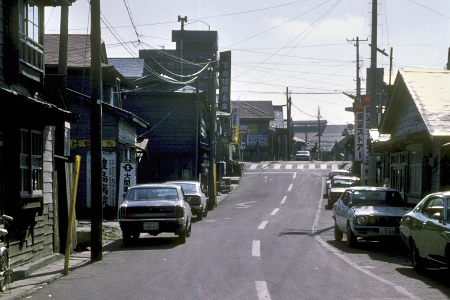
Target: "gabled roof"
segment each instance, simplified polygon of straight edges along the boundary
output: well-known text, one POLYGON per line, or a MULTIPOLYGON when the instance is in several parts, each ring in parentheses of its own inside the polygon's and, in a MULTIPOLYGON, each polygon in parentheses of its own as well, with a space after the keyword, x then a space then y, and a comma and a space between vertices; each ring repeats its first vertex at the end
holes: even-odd
MULTIPOLYGON (((82 68, 86 67, 90 67, 91 63, 91 52, 90 35, 84 34, 69 34, 68 37, 67 62, 67 66, 73 68, 78 67, 82 68)), ((45 34, 44 42, 45 64, 48 65, 58 65, 59 59, 59 52, 60 34, 45 34)), ((102 63, 107 63, 106 49, 104 44, 102 41, 102 63)))
POLYGON ((239 108, 240 112, 240 119, 266 120, 274 120, 275 117, 273 108, 272 101, 231 101, 231 105, 232 109, 239 108))
POLYGON ((109 58, 108 60, 108 64, 112 65, 121 73, 127 78, 130 80, 134 80, 143 77, 144 63, 144 59, 138 58, 109 58))
POLYGON ((426 126, 427 130, 431 136, 450 136, 450 71, 436 70, 399 70, 395 82, 395 86, 393 95, 389 100, 381 125, 382 133, 384 127, 389 125, 395 118, 395 110, 393 101, 395 95, 403 83, 417 108, 421 118, 426 126))

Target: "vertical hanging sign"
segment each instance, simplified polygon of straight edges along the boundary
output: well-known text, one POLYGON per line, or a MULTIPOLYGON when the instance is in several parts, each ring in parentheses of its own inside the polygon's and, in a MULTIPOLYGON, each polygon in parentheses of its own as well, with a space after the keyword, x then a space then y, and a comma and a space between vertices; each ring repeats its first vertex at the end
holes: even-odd
POLYGON ((361 104, 362 103, 354 102, 353 104, 353 108, 355 116, 355 156, 354 161, 363 161, 364 149, 364 119, 363 108, 361 104))
POLYGON ((231 111, 230 95, 231 87, 230 89, 231 79, 231 51, 226 51, 224 52, 220 52, 219 71, 219 103, 218 109, 221 111, 230 113, 231 111))
POLYGON ((136 163, 126 162, 122 162, 120 166, 119 190, 119 205, 122 203, 125 198, 128 187, 132 186, 136 184, 136 163))
POLYGON ((231 144, 238 144, 240 131, 240 114, 239 109, 234 108, 231 114, 231 121, 232 135, 232 139, 231 144))
POLYGON ((370 149, 370 130, 371 126, 370 121, 370 96, 366 95, 362 96, 362 101, 364 124, 364 133, 363 162, 365 163, 369 163, 370 149))

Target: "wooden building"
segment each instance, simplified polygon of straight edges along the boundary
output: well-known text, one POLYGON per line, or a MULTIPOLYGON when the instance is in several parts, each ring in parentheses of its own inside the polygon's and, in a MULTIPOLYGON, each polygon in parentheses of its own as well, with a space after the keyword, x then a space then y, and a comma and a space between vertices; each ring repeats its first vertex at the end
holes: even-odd
POLYGON ((68 228, 61 228, 61 220, 66 217, 59 212, 59 204, 66 201, 71 189, 68 181, 59 179, 58 174, 64 174, 72 170, 68 137, 71 122, 76 121, 77 116, 70 111, 70 107, 66 101, 64 87, 55 82, 46 82, 44 63, 44 9, 45 5, 58 6, 69 6, 75 1, 67 0, 0 0, 0 96, 2 108, 0 114, 0 212, 13 216, 14 221, 10 228, 10 252, 11 264, 13 268, 61 251, 61 245, 66 243, 60 239, 60 232, 68 228))

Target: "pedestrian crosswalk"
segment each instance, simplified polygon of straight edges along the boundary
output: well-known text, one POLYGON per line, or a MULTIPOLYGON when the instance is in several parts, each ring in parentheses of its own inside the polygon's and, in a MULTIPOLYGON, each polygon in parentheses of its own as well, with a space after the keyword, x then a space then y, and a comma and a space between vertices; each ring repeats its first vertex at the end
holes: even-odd
POLYGON ((244 168, 249 170, 266 169, 272 169, 276 170, 281 169, 290 170, 309 169, 326 170, 330 170, 339 169, 343 162, 322 162, 300 163, 263 163, 265 162, 257 163, 253 163, 245 163, 246 167, 244 168))

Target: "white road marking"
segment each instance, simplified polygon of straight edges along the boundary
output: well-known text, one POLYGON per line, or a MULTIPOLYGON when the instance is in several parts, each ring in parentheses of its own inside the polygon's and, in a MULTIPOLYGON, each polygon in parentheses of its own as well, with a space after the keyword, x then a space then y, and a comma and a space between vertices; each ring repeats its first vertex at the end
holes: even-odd
POLYGON ((264 163, 262 166, 262 168, 267 168, 269 164, 268 163, 264 163))
POLYGON ((277 208, 273 210, 270 215, 272 215, 272 216, 276 214, 279 210, 279 208, 277 208))
POLYGON ((268 290, 267 283, 264 281, 256 281, 255 284, 258 297, 259 300, 271 300, 271 298, 268 290))
POLYGON ((265 227, 268 223, 268 221, 263 221, 258 227, 258 229, 262 229, 261 230, 265 228, 265 227))
POLYGON ((290 184, 288 188, 288 191, 291 191, 293 186, 293 184, 290 184))
POLYGON ((297 167, 297 169, 304 169, 304 165, 302 164, 298 164, 297 167))
POLYGON ((285 169, 292 169, 292 164, 286 164, 285 169))
MULTIPOLYGON (((392 287, 400 293, 404 295, 410 299, 415 299, 420 300, 420 298, 411 293, 404 288, 380 276, 373 273, 369 270, 367 270, 364 266, 360 266, 349 258, 342 252, 333 247, 321 238, 319 234, 316 233, 317 227, 319 222, 321 209, 322 207, 323 198, 321 196, 319 203, 318 208, 316 212, 314 222, 312 228, 312 233, 315 239, 320 243, 328 250, 333 253, 352 267, 381 282, 392 287)), ((325 181, 326 180, 322 179, 322 194, 324 193, 325 181)))
POLYGON ((252 170, 257 168, 258 164, 252 164, 249 169, 251 169, 252 170))
POLYGON ((309 164, 308 167, 308 169, 315 169, 315 164, 309 164))
POLYGON ((297 179, 296 178, 297 173, 295 172, 294 171, 293 178, 293 179, 297 179))
POLYGON ((281 204, 284 204, 287 198, 287 196, 284 196, 282 200, 281 199, 281 204))
POLYGON ((281 164, 274 164, 274 169, 280 169, 281 168, 281 164))
POLYGON ((327 164, 321 164, 320 167, 320 169, 327 169, 327 164))
POLYGON ((256 202, 257 201, 251 201, 249 202, 248 202, 236 204, 237 207, 238 205, 238 208, 248 208, 252 206, 252 204, 256 202))
POLYGON ((260 241, 258 240, 253 240, 252 247, 252 256, 255 257, 259 257, 261 256, 260 249, 260 241))

